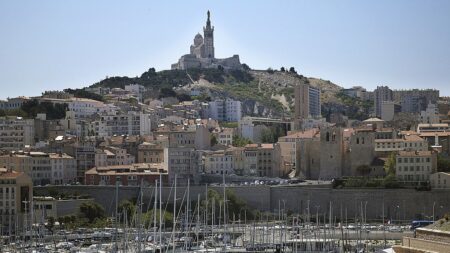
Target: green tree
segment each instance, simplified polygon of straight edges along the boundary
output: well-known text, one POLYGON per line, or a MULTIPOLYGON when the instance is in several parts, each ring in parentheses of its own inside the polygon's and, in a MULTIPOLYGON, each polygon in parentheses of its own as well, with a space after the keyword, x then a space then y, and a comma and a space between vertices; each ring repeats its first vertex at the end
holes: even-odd
POLYGON ((248 144, 251 144, 252 143, 251 140, 237 136, 238 135, 234 135, 233 138, 233 146, 238 147, 242 147, 248 144))
POLYGON ((64 92, 69 93, 74 95, 74 97, 81 98, 94 99, 92 100, 104 101, 103 97, 102 96, 95 93, 89 92, 83 89, 64 89, 64 92))
POLYGON ((55 220, 55 218, 51 216, 47 218, 47 223, 45 225, 46 229, 50 231, 53 235, 54 230, 55 220))
MULTIPOLYGON (((242 215, 247 214, 247 219, 251 220, 257 217, 258 210, 254 210, 248 207, 247 203, 236 195, 233 190, 227 188, 226 192, 227 202, 227 215, 228 219, 232 219, 233 217, 238 218, 241 213, 241 219, 245 218, 242 215)), ((213 202, 215 206, 214 208, 216 213, 219 213, 220 209, 223 213, 223 193, 219 193, 219 192, 213 189, 208 189, 208 208, 210 211, 213 202), (222 205, 222 208, 219 206, 222 205)), ((206 202, 204 199, 201 203, 201 206, 203 209, 206 208, 206 202)), ((218 215, 215 217, 218 219, 218 215)))
POLYGON ((261 134, 261 142, 266 143, 272 143, 276 142, 274 140, 274 134, 271 129, 264 129, 261 134))
POLYGON ((399 188, 400 186, 397 180, 396 179, 395 174, 388 174, 383 180, 382 185, 386 188, 399 188))
POLYGON ((192 101, 192 97, 190 95, 182 93, 183 94, 180 94, 176 95, 177 99, 181 102, 186 101, 192 101))
POLYGON ((384 168, 387 176, 391 175, 395 176, 396 166, 396 154, 395 152, 391 152, 386 162, 385 163, 384 168))
POLYGON ((85 202, 80 205, 79 209, 80 213, 80 216, 87 219, 89 223, 93 223, 95 219, 102 219, 106 217, 105 211, 104 208, 97 203, 95 202, 85 202))
MULTIPOLYGON (((163 224, 164 227, 167 228, 171 228, 173 225, 173 213, 166 211, 162 210, 163 224)), ((154 215, 155 211, 153 208, 152 210, 148 210, 148 211, 144 213, 143 218, 144 223, 146 227, 152 226, 151 227, 155 226, 154 225, 153 223, 154 219, 154 215)), ((159 209, 156 209, 156 226, 159 227, 159 221, 160 213, 159 209)))
POLYGON ((124 200, 119 203, 118 210, 120 214, 120 220, 123 221, 127 216, 127 222, 130 223, 133 219, 133 218, 136 213, 136 204, 129 200, 124 200))
POLYGON ((176 95, 175 91, 171 88, 164 87, 160 89, 160 93, 159 98, 168 97, 176 97, 176 95))
POLYGON ((437 158, 437 170, 440 172, 450 172, 450 161, 449 159, 445 157, 440 154, 439 154, 437 158))
POLYGON ((218 142, 218 141, 215 135, 211 135, 210 141, 211 143, 210 142, 211 146, 212 146, 216 145, 218 142))

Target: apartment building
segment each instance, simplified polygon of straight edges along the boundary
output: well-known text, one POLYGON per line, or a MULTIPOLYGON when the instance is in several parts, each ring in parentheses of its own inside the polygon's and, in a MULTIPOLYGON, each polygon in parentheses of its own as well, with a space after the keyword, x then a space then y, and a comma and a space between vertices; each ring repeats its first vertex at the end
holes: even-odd
POLYGON ((445 123, 439 123, 437 124, 418 124, 417 129, 417 133, 436 132, 450 132, 450 129, 449 124, 445 123))
POLYGON ((146 92, 146 88, 144 86, 137 84, 129 84, 131 85, 126 85, 124 86, 124 90, 129 92, 134 95, 139 100, 137 101, 142 102, 144 93, 146 92))
POLYGON ((167 177, 168 179, 167 171, 162 163, 147 163, 143 164, 118 165, 99 167, 95 167, 85 172, 85 179, 86 185, 116 185, 116 181, 119 185, 128 186, 136 186, 141 184, 141 181, 144 186, 153 185, 155 184, 155 180, 159 180, 161 175, 163 179, 163 183, 167 183, 167 177))
POLYGON ((436 124, 440 123, 440 120, 438 107, 436 104, 432 104, 430 103, 424 111, 423 109, 420 113, 420 117, 419 118, 421 122, 421 123, 428 124, 436 124))
POLYGON ((100 101, 90 99, 82 98, 71 98, 63 99, 47 98, 43 97, 38 99, 40 101, 45 101, 50 102, 56 104, 68 104, 68 111, 73 112, 73 116, 75 120, 87 119, 94 114, 108 113, 109 114, 116 113, 117 109, 114 105, 110 104, 106 104, 100 101))
POLYGON ((218 132, 214 133, 214 134, 216 137, 217 143, 222 145, 229 146, 233 144, 233 137, 236 133, 234 128, 223 128, 218 132))
POLYGON ((311 86, 307 84, 300 84, 295 86, 294 92, 295 98, 295 113, 294 115, 296 120, 300 120, 312 117, 312 118, 316 118, 321 116, 321 103, 320 96, 321 92, 320 89, 311 86))
POLYGON ((95 152, 95 166, 98 167, 117 165, 129 165, 135 163, 135 158, 132 154, 128 154, 126 149, 110 146, 107 147, 102 149, 96 149, 95 152))
POLYGON ((226 98, 228 99, 217 99, 213 101, 209 102, 209 111, 208 115, 213 119, 220 121, 236 122, 240 120, 242 117, 242 110, 241 103, 242 102, 226 98))
POLYGON ((29 202, 32 198, 32 180, 25 172, 19 172, 0 167, 0 231, 1 235, 11 236, 18 233, 17 229, 21 230, 26 213, 28 213, 30 209, 29 202))
POLYGON ((430 183, 432 188, 435 189, 450 189, 450 173, 446 172, 438 172, 430 175, 430 183))
POLYGON ((84 173, 91 168, 95 167, 95 142, 77 142, 72 145, 66 146, 64 148, 64 152, 65 152, 76 159, 77 177, 77 182, 84 183, 84 173))
POLYGON ((396 176, 398 180, 408 182, 430 182, 430 175, 436 172, 437 168, 437 156, 435 152, 429 151, 400 151, 396 157, 396 176))
POLYGON ((258 144, 257 161, 257 166, 258 176, 263 177, 279 177, 284 175, 285 173, 280 170, 279 158, 280 156, 279 144, 258 144))
POLYGON ((24 119, 21 117, 9 116, 4 117, 0 117, 0 149, 13 151, 14 150, 19 150, 23 149, 27 145, 34 145, 34 119, 24 119))
POLYGON ((187 180, 189 179, 194 183, 194 178, 198 171, 194 168, 193 163, 193 159, 195 150, 191 147, 170 147, 164 149, 164 162, 165 168, 168 172, 169 178, 169 182, 173 183, 176 175, 179 185, 187 184, 187 180))
POLYGON ((76 182, 76 173, 77 169, 76 165, 76 161, 73 157, 63 153, 51 153, 49 154, 51 169, 51 183, 56 185, 61 184, 70 184, 76 182))
POLYGON ((137 162, 140 163, 159 163, 164 162, 164 148, 168 146, 161 143, 144 142, 138 146, 138 158, 137 162))
POLYGON ((13 98, 9 98, 6 100, 0 100, 0 109, 5 110, 6 110, 20 109, 24 102, 28 101, 29 99, 28 97, 20 96, 18 97, 13 98))
POLYGON ((376 117, 381 117, 382 115, 382 106, 383 102, 390 101, 394 101, 393 95, 393 91, 387 86, 377 86, 377 87, 374 91, 374 103, 375 113, 376 117))
POLYGON ((91 122, 89 127, 91 132, 96 136, 103 137, 118 135, 151 135, 151 122, 150 115, 138 112, 131 111, 127 113, 111 114, 105 114, 101 115, 98 119, 91 122))
POLYGON ((34 185, 45 185, 51 183, 52 170, 50 161, 48 153, 38 152, 19 152, 6 155, 0 156, 0 167, 4 167, 8 169, 26 173, 29 177, 30 176, 34 185))
POLYGON ((170 148, 181 147, 190 147, 195 148, 199 150, 205 150, 209 149, 211 144, 210 135, 209 131, 205 125, 195 125, 195 127, 183 126, 166 127, 156 130, 155 134, 166 136, 168 137, 168 144, 170 148))
POLYGON ((207 151, 203 153, 204 159, 204 172, 208 174, 214 174, 227 175, 234 174, 235 165, 233 152, 228 150, 220 150, 216 151, 207 151))
POLYGON ((394 139, 375 139, 375 150, 378 154, 394 152, 401 151, 424 151, 428 150, 428 143, 426 140, 415 134, 405 134, 402 138, 394 139))
POLYGON ((0 156, 0 167, 3 167, 20 172, 23 172, 30 176, 34 185, 58 184, 64 184, 76 182, 76 160, 72 157, 66 154, 61 154, 38 152, 16 152, 6 155, 0 156))
POLYGON ((231 153, 233 157, 234 163, 234 170, 237 175, 251 176, 268 177, 278 177, 283 175, 285 173, 281 170, 280 159, 280 146, 277 144, 249 144, 242 148, 233 147, 226 150, 231 153))

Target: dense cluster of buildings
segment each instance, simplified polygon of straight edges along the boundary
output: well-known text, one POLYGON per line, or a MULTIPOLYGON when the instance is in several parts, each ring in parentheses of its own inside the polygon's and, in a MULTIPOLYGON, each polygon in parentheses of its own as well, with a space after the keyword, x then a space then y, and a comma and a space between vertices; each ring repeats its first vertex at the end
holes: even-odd
MULTIPOLYGON (((222 177, 271 178, 296 178, 314 180, 327 180, 350 177, 379 178, 390 176, 406 186, 429 185, 434 188, 450 188, 450 175, 442 170, 437 162, 450 157, 450 99, 439 97, 438 90, 393 90, 386 86, 379 86, 372 92, 359 86, 341 90, 344 95, 373 104, 371 118, 360 122, 340 113, 333 113, 328 120, 322 117, 322 90, 307 82, 295 85, 292 118, 269 118, 244 115, 242 101, 210 94, 211 100, 178 101, 176 97, 155 98, 153 89, 136 83, 126 84, 122 88, 88 87, 85 91, 98 95, 102 101, 78 97, 62 91, 47 91, 37 98, 18 97, 0 101, 0 111, 10 111, 21 108, 27 101, 65 106, 65 115, 57 119, 47 117, 46 113, 39 113, 33 118, 24 118, 17 115, 0 117, 0 218, 5 227, 5 216, 25 209, 22 203, 29 198, 32 185, 54 185, 75 184, 98 185, 153 185, 157 179, 171 185, 177 178, 178 184, 197 184, 222 177), (407 120, 407 126, 397 124, 407 120)), ((203 35, 197 34, 189 54, 182 56, 172 69, 198 68, 221 68, 225 71, 242 68, 237 55, 226 59, 215 59, 213 33, 209 12, 203 35)), ((176 87, 176 92, 196 98, 200 95, 199 90, 181 90, 176 87)))
POLYGON ((395 154, 395 175, 398 181, 410 184, 427 183, 440 188, 449 187, 445 180, 448 174, 438 174, 437 159, 449 155, 450 149, 449 105, 445 100, 439 100, 434 91, 393 91, 386 87, 378 87, 372 94, 359 87, 345 90, 346 95, 375 100, 374 116, 378 114, 385 115, 386 104, 395 102, 398 93, 425 98, 427 106, 423 112, 415 109, 420 120, 408 129, 394 128, 391 121, 374 117, 361 122, 338 124, 327 122, 321 115, 321 91, 305 83, 295 87, 295 105, 292 119, 284 119, 253 117, 243 115, 240 101, 230 99, 216 98, 209 102, 191 101, 178 102, 176 98, 151 99, 145 95, 145 88, 133 83, 121 92, 96 88, 91 91, 106 98, 104 102, 88 99, 76 98, 69 94, 53 91, 43 93, 42 97, 28 98, 41 102, 62 103, 67 104, 66 116, 61 119, 47 120, 46 114, 39 114, 33 119, 10 116, 0 117, 0 168, 27 173, 34 185, 67 184, 113 185, 117 182, 124 185, 151 184, 159 177, 170 183, 177 177, 179 184, 186 184, 189 179, 193 183, 200 183, 204 177, 219 175, 257 177, 282 177, 295 176, 303 179, 324 180, 346 177, 383 177, 387 175, 385 167, 386 161, 395 154), (111 94, 131 95, 139 102, 126 102, 116 97, 111 100, 111 94), (233 124, 222 124, 228 122, 237 122, 233 124))

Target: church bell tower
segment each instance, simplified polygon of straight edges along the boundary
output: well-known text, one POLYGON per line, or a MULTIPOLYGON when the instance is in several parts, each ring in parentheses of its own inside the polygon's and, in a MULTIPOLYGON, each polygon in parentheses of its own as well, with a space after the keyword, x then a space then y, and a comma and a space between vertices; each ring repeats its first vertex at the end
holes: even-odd
POLYGON ((208 10, 207 14, 207 18, 206 27, 203 28, 204 34, 204 35, 205 57, 210 58, 215 58, 214 51, 214 36, 213 38, 214 27, 211 27, 210 15, 210 11, 208 10))

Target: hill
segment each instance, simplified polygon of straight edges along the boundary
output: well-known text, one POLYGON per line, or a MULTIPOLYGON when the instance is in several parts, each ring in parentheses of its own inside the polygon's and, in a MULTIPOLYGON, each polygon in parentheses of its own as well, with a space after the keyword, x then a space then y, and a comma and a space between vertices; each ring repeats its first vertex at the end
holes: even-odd
POLYGON ((352 104, 346 103, 349 99, 340 95, 341 87, 329 81, 316 78, 306 77, 295 72, 296 71, 252 70, 245 66, 243 70, 236 70, 226 71, 222 69, 200 69, 178 70, 169 70, 157 71, 153 68, 151 68, 140 76, 136 77, 110 77, 92 85, 91 87, 124 88, 126 84, 136 83, 140 84, 151 90, 151 95, 156 97, 160 95, 161 89, 168 88, 174 89, 178 93, 190 94, 191 91, 196 89, 202 94, 198 99, 205 99, 219 97, 223 98, 228 97, 242 101, 244 114, 254 116, 273 117, 290 116, 293 110, 294 102, 294 86, 304 83, 320 88, 322 92, 321 96, 322 102, 325 106, 322 110, 328 114, 332 112, 331 107, 336 107, 345 114, 355 114, 356 108, 351 108, 352 104))

